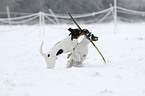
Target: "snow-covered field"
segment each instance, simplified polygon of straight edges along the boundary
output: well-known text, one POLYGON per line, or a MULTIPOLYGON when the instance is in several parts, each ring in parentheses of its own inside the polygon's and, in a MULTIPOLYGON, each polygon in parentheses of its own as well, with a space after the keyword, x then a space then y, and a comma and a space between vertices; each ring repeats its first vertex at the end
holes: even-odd
POLYGON ((95 42, 95 43, 101 52, 104 56, 108 64, 105 64, 95 48, 90 43, 89 48, 89 53, 87 59, 84 63, 84 66, 80 68, 75 68, 75 67, 67 69, 66 66, 68 59, 66 59, 67 53, 59 56, 54 69, 47 69, 47 68, 44 58, 40 55, 39 50, 40 45, 43 39, 44 43, 44 48, 42 49, 46 52, 56 43, 60 40, 66 37, 70 33, 66 30, 70 27, 73 28, 78 28, 74 25, 47 25, 40 28, 39 25, 27 26, 26 25, 8 26, 1 25, 0 28, 0 96, 145 96, 145 23, 129 24, 118 24, 116 34, 114 34, 114 26, 112 22, 108 24, 101 24, 79 25, 83 28, 86 28, 99 37, 99 41, 95 42))

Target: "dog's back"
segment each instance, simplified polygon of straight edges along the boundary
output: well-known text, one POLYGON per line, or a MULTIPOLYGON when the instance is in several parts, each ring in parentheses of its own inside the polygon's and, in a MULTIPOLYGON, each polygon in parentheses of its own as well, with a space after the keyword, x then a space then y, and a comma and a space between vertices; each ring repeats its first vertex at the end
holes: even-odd
POLYGON ((63 49, 63 53, 72 52, 74 47, 77 45, 78 41, 77 39, 71 40, 71 38, 69 35, 68 37, 62 40, 57 43, 51 48, 49 52, 57 53, 57 51, 61 49, 62 51, 63 49))

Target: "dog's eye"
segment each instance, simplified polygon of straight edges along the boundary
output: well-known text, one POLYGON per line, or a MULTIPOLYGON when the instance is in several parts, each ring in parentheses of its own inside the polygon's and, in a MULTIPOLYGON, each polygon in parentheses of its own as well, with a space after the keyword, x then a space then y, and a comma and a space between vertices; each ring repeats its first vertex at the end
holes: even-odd
POLYGON ((51 54, 48 54, 48 58, 50 55, 51 54))

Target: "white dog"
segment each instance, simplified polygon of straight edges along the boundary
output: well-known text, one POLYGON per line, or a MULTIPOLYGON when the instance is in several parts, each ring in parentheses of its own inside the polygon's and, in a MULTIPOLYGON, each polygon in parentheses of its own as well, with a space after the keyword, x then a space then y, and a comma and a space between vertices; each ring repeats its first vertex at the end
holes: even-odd
MULTIPOLYGON (((73 66, 76 67, 81 67, 83 62, 85 61, 88 53, 88 46, 90 42, 88 39, 91 39, 93 41, 97 41, 98 39, 99 38, 95 36, 88 31, 88 30, 85 29, 81 31, 83 34, 86 34, 86 36, 84 36, 81 42, 77 44, 78 45, 74 48, 72 53, 68 55, 68 59, 70 55, 71 57, 67 63, 67 68, 69 68, 73 66)), ((72 33, 76 33, 77 32, 78 34, 78 31, 76 30, 71 30, 72 33)))
POLYGON ((68 37, 55 44, 50 50, 49 52, 45 53, 44 54, 42 50, 43 42, 42 43, 40 47, 40 51, 41 55, 45 57, 45 60, 47 64, 47 68, 51 69, 55 67, 55 62, 57 58, 57 56, 63 53, 71 52, 72 53, 74 48, 77 44, 78 40, 77 39, 73 39, 73 41, 71 35, 68 36, 68 37))
MULTIPOLYGON (((68 62, 67 63, 67 68, 69 68, 73 66, 76 67, 81 67, 83 62, 84 62, 84 59, 85 61, 88 53, 88 46, 90 42, 85 36, 84 36, 81 42, 76 45, 78 46, 76 46, 71 54, 71 56, 68 62)), ((68 57, 69 59, 69 56, 68 57)))
POLYGON ((66 38, 57 43, 51 48, 49 52, 45 53, 43 53, 42 49, 43 45, 43 41, 40 47, 40 51, 41 55, 45 57, 45 60, 47 64, 47 68, 51 69, 55 67, 55 62, 57 58, 57 56, 63 53, 68 53, 69 51, 72 55, 71 58, 68 63, 67 66, 68 67, 74 66, 74 64, 82 64, 82 63, 86 58, 88 51, 88 46, 90 41, 88 39, 91 35, 91 40, 92 38, 95 42, 96 38, 96 37, 89 32, 88 30, 84 30, 74 29, 69 28, 68 30, 71 32, 69 36, 66 38), (78 40, 77 40, 81 35, 85 35, 84 34, 88 37, 84 37, 82 41, 78 44, 78 40))

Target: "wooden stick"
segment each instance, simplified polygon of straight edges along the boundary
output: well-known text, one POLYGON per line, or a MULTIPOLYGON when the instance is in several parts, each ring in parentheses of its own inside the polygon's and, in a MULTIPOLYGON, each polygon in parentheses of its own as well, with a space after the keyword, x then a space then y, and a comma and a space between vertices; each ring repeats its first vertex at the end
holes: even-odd
MULTIPOLYGON (((90 38, 88 38, 89 40, 97 50, 101 56, 105 64, 106 64, 106 60, 105 59, 97 47, 90 38)), ((68 12, 69 15, 73 21, 82 32, 82 30, 80 26, 79 26, 70 13, 68 12)), ((86 37, 86 34, 85 35, 86 37)))

